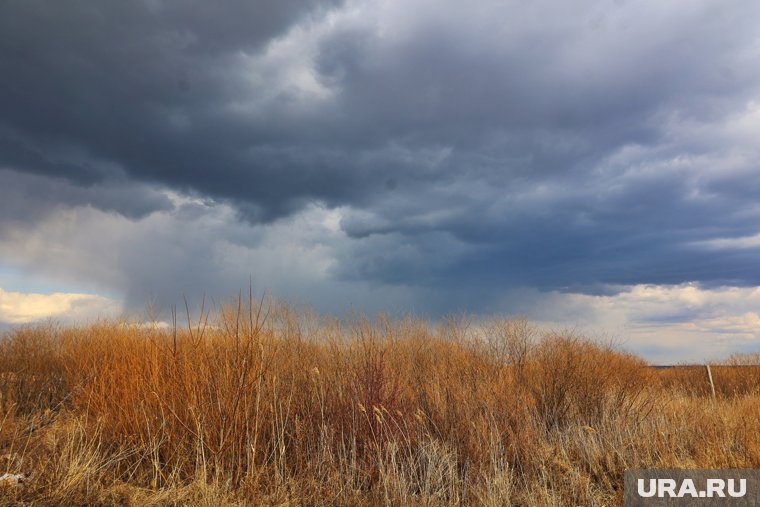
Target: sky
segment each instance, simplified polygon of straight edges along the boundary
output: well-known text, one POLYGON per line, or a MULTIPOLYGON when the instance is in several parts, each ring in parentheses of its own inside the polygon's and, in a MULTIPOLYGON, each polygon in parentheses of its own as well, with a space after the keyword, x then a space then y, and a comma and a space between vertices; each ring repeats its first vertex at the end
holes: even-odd
POLYGON ((653 362, 697 361, 760 348, 760 3, 750 0, 580 0, 565 3, 545 0, 219 0, 99 0, 0 0, 0 326, 13 326, 50 318, 72 323, 121 314, 138 315, 148 306, 164 313, 183 298, 222 300, 253 284, 255 288, 323 312, 411 313, 433 319, 451 313, 524 315, 539 323, 610 337, 653 362))

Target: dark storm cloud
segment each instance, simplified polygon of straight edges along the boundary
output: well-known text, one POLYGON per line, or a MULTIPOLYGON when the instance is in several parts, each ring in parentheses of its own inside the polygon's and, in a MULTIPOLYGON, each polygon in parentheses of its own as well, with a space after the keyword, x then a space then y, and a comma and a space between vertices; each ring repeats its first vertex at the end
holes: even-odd
POLYGON ((13 171, 0 168, 0 226, 10 222, 23 223, 34 222, 44 218, 56 210, 77 206, 93 207, 104 211, 117 213, 131 219, 139 219, 157 211, 171 210, 173 205, 166 195, 146 185, 127 181, 111 181, 86 185, 76 185, 63 178, 53 178, 13 171))
MULTIPOLYGON (((269 132, 257 132, 257 125, 224 115, 223 108, 239 96, 241 83, 234 80, 239 54, 260 51, 270 39, 283 33, 290 25, 330 6, 330 2, 292 1, 251 2, 235 0, 219 3, 173 1, 107 2, 64 1, 55 3, 11 0, 0 5, 0 105, 0 143, 3 166, 90 182, 110 177, 101 168, 84 165, 67 155, 73 151, 120 166, 130 177, 198 190, 219 197, 262 201, 266 195, 260 184, 269 172, 276 174, 287 159, 276 153, 269 159, 244 154, 250 148, 265 147, 269 132)), ((291 196, 282 190, 282 180, 271 186, 274 198, 265 203, 265 215, 276 213, 291 196)))
MULTIPOLYGON (((70 181, 62 203, 87 205, 137 218, 171 206, 157 195, 159 187, 230 203, 249 224, 264 224, 296 215, 314 203, 341 209, 344 241, 332 247, 336 261, 328 271, 336 280, 467 288, 485 298, 509 285, 596 291, 608 284, 662 283, 759 284, 760 262, 751 249, 708 249, 699 245, 713 239, 757 234, 758 148, 760 73, 760 3, 745 1, 687 3, 582 1, 559 6, 554 2, 390 2, 179 1, 103 2, 8 0, 0 4, 0 160, 6 179, 34 173, 70 181), (82 189, 124 188, 135 182, 122 200, 82 189)), ((12 203, 4 215, 24 208, 12 203)), ((179 277, 184 267, 170 262, 179 277)))

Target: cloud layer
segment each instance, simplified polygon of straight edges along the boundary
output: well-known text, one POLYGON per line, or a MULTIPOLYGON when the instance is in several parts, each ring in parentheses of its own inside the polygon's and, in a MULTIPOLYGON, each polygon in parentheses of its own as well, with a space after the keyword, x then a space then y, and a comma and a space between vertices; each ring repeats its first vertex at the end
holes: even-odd
POLYGON ((591 297, 628 294, 632 287, 654 286, 671 291, 691 282, 705 291, 760 286, 760 182, 760 51, 759 4, 746 0, 677 2, 584 0, 565 6, 555 2, 391 0, 220 2, 145 0, 135 2, 0 0, 0 139, 0 251, 6 264, 68 283, 121 295, 132 310, 154 297, 169 304, 182 293, 224 295, 247 283, 248 275, 274 291, 332 311, 355 303, 365 309, 409 309, 435 315, 451 310, 498 311, 518 291, 591 297))
POLYGON ((46 319, 54 319, 60 322, 67 323, 103 318, 112 317, 119 314, 121 310, 120 306, 115 302, 96 295, 82 294, 55 293, 47 295, 43 294, 11 292, 0 289, 0 324, 24 324, 46 319))

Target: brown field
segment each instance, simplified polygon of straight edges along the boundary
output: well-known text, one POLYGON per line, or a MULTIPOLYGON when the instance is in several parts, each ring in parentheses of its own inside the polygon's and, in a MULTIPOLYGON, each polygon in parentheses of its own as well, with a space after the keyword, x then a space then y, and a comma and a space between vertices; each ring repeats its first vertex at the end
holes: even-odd
MULTIPOLYGON (((0 485, 1 504, 69 505, 621 505, 623 470, 640 467, 712 468, 760 468, 760 369, 752 367, 712 367, 718 396, 712 399, 704 368, 652 369, 637 357, 568 333, 539 333, 524 320, 492 319, 474 326, 465 318, 453 318, 436 325, 412 318, 339 321, 280 304, 264 305, 249 302, 230 306, 207 320, 177 329, 108 321, 69 329, 52 325, 12 330, 0 342, 0 473, 24 473, 24 483, 0 485)), ((753 361, 735 356, 731 364, 753 361)))

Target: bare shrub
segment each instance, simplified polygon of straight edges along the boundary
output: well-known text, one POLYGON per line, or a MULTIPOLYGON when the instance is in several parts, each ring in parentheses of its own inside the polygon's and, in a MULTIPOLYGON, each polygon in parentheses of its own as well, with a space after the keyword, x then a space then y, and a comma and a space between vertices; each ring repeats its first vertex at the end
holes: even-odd
POLYGON ((68 396, 68 386, 66 382, 65 365, 60 355, 59 331, 53 324, 40 327, 23 327, 7 334, 0 342, 0 409, 5 410, 13 409, 17 414, 29 414, 47 409, 57 409, 68 396))
POLYGON ((598 424, 609 414, 615 413, 632 418, 639 414, 646 414, 653 399, 647 395, 650 373, 643 361, 633 356, 616 352, 609 348, 572 335, 552 333, 544 337, 529 354, 527 363, 516 369, 516 375, 520 384, 525 387, 535 402, 535 415, 546 428, 562 427, 570 423, 592 425, 598 424))
POLYGON ((17 503, 143 504, 448 505, 595 505, 620 503, 623 470, 633 467, 759 467, 757 428, 760 412, 754 374, 750 366, 719 365, 712 368, 719 397, 706 403, 704 367, 655 370, 636 357, 567 332, 542 334, 525 320, 455 318, 433 325, 420 319, 356 318, 345 321, 324 317, 277 302, 243 297, 170 330, 118 321, 68 328, 40 327, 11 331, 0 346, 0 388, 4 403, 0 417, 0 465, 10 472, 28 474, 31 482, 8 498, 17 503))

